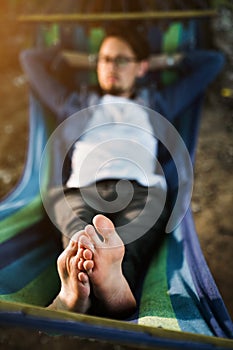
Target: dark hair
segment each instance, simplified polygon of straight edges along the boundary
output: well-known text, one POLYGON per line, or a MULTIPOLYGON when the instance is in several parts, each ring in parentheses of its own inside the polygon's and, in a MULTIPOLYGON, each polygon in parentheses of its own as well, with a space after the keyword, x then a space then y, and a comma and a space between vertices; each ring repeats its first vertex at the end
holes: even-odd
POLYGON ((106 34, 102 41, 100 47, 104 41, 107 37, 115 37, 119 38, 129 44, 136 56, 139 61, 143 60, 148 58, 150 54, 150 50, 149 45, 147 41, 146 36, 143 30, 136 29, 128 26, 123 26, 119 27, 115 26, 117 27, 111 27, 106 29, 106 34))

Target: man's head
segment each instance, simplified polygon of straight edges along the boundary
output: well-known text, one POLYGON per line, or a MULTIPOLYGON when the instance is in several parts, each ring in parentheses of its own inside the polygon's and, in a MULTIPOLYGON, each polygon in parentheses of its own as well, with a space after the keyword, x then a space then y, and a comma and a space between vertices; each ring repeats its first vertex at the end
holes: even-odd
POLYGON ((148 68, 149 47, 142 35, 129 29, 121 30, 123 29, 114 29, 106 35, 100 46, 97 64, 97 74, 100 87, 104 92, 120 96, 129 97, 131 96, 134 90, 136 79, 145 75, 148 68))

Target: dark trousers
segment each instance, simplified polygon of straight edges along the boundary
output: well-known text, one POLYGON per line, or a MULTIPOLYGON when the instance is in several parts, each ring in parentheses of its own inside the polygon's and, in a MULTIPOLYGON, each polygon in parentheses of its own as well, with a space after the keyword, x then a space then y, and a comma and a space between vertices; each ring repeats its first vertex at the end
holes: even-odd
POLYGON ((103 214, 113 221, 117 232, 125 244, 125 254, 122 265, 123 274, 128 282, 134 295, 136 295, 137 287, 152 257, 158 248, 165 234, 164 232, 167 219, 167 211, 164 205, 165 199, 165 195, 163 191, 154 187, 149 188, 141 186, 135 181, 120 181, 120 187, 118 180, 108 180, 98 182, 94 185, 79 189, 72 188, 64 190, 66 203, 64 204, 64 197, 59 195, 52 196, 53 200, 54 216, 56 223, 63 235, 63 245, 66 246, 74 233, 84 228, 86 224, 92 223, 93 217, 97 214, 103 214), (73 216, 66 208, 67 204, 72 210, 73 216))

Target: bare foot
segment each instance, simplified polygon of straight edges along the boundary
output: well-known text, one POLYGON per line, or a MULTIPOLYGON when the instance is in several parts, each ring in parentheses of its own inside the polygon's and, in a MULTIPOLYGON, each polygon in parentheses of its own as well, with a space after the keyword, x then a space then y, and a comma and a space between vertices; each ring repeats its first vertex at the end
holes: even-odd
POLYGON ((90 287, 89 278, 85 270, 83 272, 79 267, 80 256, 84 253, 78 242, 79 236, 85 234, 85 231, 80 231, 72 237, 66 249, 62 252, 57 261, 57 267, 61 282, 61 288, 60 292, 56 298, 53 302, 49 307, 51 309, 60 309, 82 313, 86 313, 90 305, 90 287))
POLYGON ((89 276, 95 296, 99 299, 109 314, 117 316, 118 315, 125 315, 134 310, 136 306, 136 301, 122 272, 122 261, 124 256, 125 250, 124 244, 116 232, 113 224, 109 219, 102 215, 96 215, 93 220, 94 227, 91 225, 87 225, 85 229, 86 233, 90 238, 89 240, 86 235, 81 236, 79 240, 84 247, 86 247, 86 258, 91 257, 91 259, 84 259, 83 266, 89 276), (98 235, 98 233, 102 237, 102 241, 98 235), (91 255, 93 252, 93 258, 91 255))

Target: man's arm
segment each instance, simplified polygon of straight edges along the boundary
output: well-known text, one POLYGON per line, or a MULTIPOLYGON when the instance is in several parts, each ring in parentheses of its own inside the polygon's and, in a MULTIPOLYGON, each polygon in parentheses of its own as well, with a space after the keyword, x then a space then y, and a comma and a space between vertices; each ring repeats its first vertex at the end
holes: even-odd
POLYGON ((224 63, 224 57, 221 53, 213 51, 193 51, 186 55, 180 63, 182 69, 186 71, 185 76, 180 79, 174 84, 165 88, 160 94, 162 99, 162 102, 166 110, 165 112, 167 117, 171 120, 181 113, 185 109, 198 97, 205 91, 208 86, 215 78, 222 68, 224 63))
POLYGON ((183 58, 184 55, 181 53, 177 53, 172 55, 164 54, 151 55, 149 58, 149 69, 152 70, 156 70, 170 68, 178 65, 183 58))
POLYGON ((96 67, 96 55, 92 54, 88 54, 83 52, 79 52, 70 50, 64 50, 60 52, 61 59, 63 59, 70 67, 77 68, 84 68, 95 69, 96 67))
POLYGON ((27 76, 29 83, 33 90, 37 95, 44 105, 50 109, 55 115, 60 120, 64 118, 67 113, 68 115, 67 106, 67 98, 69 94, 68 89, 55 79, 50 73, 48 68, 56 58, 58 52, 56 48, 44 49, 32 48, 34 49, 28 49, 24 51, 20 54, 20 61, 23 69, 27 76))
MULTIPOLYGON (((63 60, 70 66, 76 68, 87 68, 92 69, 96 68, 96 62, 95 55, 90 55, 86 53, 69 50, 63 50, 60 55, 63 60)), ((164 69, 169 67, 178 65, 183 57, 183 54, 179 53, 177 53, 172 55, 164 54, 154 54, 149 57, 149 69, 151 70, 155 70, 164 69)))

